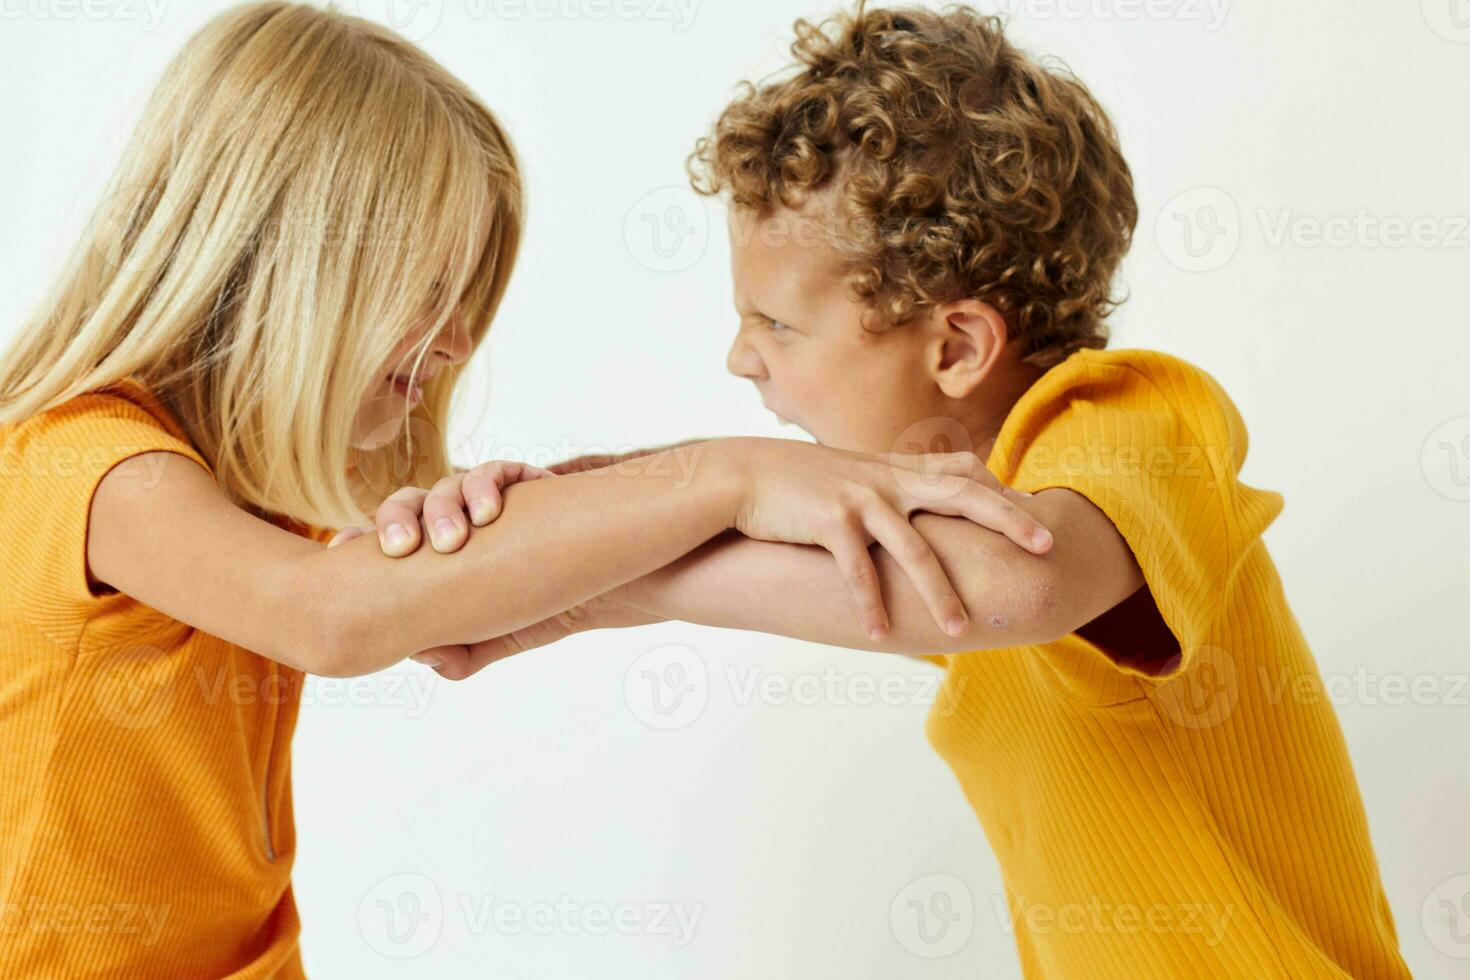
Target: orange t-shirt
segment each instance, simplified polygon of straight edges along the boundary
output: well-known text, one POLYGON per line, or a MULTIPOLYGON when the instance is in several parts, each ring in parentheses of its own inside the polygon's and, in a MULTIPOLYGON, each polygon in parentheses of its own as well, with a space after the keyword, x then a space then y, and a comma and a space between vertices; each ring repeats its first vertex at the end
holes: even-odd
MULTIPOLYGON (((91 495, 107 471, 127 457, 151 451, 176 452, 210 469, 172 416, 142 386, 129 379, 0 429, 0 506, 9 527, 0 558, 0 853, 0 976, 33 978, 124 977, 290 978, 302 976, 290 875, 295 851, 289 752, 304 674, 163 615, 126 595, 88 583, 85 548, 91 495)), ((325 542, 331 532, 285 522, 294 533, 325 542)))
POLYGON ((1341 728, 1260 535, 1283 507, 1280 495, 1249 487, 1237 478, 1248 445, 1242 418, 1212 377, 1175 357, 1139 350, 1078 351, 1039 379, 1009 412, 987 464, 1000 481, 1027 492, 1065 486, 1106 512, 1131 549, 1182 656, 1151 670, 1135 649, 1102 649, 1075 633, 1052 643, 937 657, 948 671, 926 727, 930 742, 953 768, 996 853, 1005 882, 1005 899, 970 896, 976 916, 996 914, 1015 935, 1026 977, 1105 978, 1407 978, 1341 728))

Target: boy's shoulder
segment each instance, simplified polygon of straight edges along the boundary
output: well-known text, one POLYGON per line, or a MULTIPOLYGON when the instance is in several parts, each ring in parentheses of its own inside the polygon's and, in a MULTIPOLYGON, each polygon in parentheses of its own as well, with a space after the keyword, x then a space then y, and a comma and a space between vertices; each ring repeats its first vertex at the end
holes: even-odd
POLYGON ((993 451, 993 470, 1004 480, 1002 473, 1014 473, 1028 453, 1084 449, 1094 452, 1139 453, 1170 445, 1200 451, 1238 471, 1247 450, 1247 433, 1241 414, 1220 383, 1206 370, 1176 355, 1148 349, 1079 349, 1044 373, 1018 400, 1007 415, 993 451))
POLYGON ((1044 386, 1048 393, 1056 395, 1076 388, 1110 384, 1120 389, 1118 394, 1131 394, 1152 389, 1162 396, 1173 398, 1186 397, 1202 391, 1212 397, 1227 397, 1217 381, 1203 368, 1178 356, 1161 351, 1139 348, 1083 349, 1075 352, 1046 372, 1030 390, 1044 386))

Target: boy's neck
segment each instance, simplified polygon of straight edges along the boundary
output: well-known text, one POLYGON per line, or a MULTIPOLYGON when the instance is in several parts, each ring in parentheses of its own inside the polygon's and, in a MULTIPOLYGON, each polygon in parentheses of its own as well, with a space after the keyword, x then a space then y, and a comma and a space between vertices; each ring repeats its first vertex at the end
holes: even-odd
POLYGON ((988 458, 1006 419, 1017 402, 1048 369, 1006 357, 1002 360, 985 380, 968 398, 954 400, 954 416, 969 432, 974 451, 983 461, 988 458))

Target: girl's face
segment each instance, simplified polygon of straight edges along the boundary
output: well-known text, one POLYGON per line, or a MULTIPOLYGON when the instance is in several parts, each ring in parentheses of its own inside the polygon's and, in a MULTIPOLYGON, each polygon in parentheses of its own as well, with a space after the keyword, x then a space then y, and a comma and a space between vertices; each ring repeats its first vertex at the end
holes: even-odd
POLYGON ((379 382, 363 399, 356 418, 353 442, 355 448, 365 450, 377 449, 397 439, 403 424, 406 400, 409 407, 416 406, 423 398, 423 385, 439 371, 463 363, 473 350, 469 332, 464 329, 460 315, 456 313, 434 339, 417 378, 411 379, 412 353, 422 341, 427 325, 420 325, 410 332, 393 351, 383 365, 379 382))

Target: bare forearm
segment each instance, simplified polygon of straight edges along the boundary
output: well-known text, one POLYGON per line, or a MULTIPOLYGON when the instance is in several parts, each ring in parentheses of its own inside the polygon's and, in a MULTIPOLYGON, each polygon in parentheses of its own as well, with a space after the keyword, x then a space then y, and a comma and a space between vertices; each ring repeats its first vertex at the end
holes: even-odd
POLYGON ((931 544, 970 614, 971 627, 957 638, 940 630, 892 556, 877 548, 874 556, 892 622, 889 634, 873 642, 855 623, 844 583, 817 549, 721 536, 676 561, 616 590, 610 598, 658 618, 758 631, 851 648, 910 654, 935 654, 1048 642, 1090 620, 1136 589, 1138 582, 1113 571, 1121 559, 1103 528, 1068 523, 1064 499, 1044 492, 1027 506, 1057 532, 1054 549, 1042 556, 1026 553, 1000 535, 961 519, 924 514, 915 517, 915 526, 931 544), (1078 584, 1060 588, 1063 580, 1078 584))
POLYGON ((300 586, 337 624, 340 663, 330 669, 335 673, 357 673, 380 668, 418 650, 506 633, 546 618, 671 562, 731 526, 738 503, 738 489, 723 447, 706 448, 693 467, 677 467, 657 454, 644 458, 633 472, 614 469, 520 483, 505 489, 503 514, 493 524, 473 528, 463 548, 450 556, 425 548, 403 558, 383 556, 375 537, 368 536, 305 556, 298 569, 300 586))

